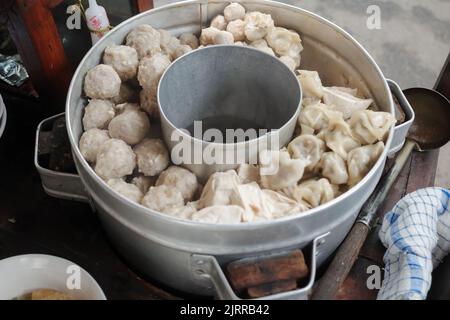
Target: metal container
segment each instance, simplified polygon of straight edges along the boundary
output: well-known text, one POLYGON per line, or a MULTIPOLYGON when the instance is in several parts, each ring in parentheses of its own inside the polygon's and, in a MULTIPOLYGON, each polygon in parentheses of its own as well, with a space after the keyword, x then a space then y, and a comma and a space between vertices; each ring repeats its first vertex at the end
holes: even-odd
POLYGON ((254 48, 232 45, 218 45, 192 51, 173 62, 165 72, 160 81, 158 91, 159 112, 161 116, 161 126, 164 139, 171 152, 173 162, 190 169, 203 184, 215 171, 224 171, 235 168, 242 163, 257 164, 258 153, 265 149, 279 149, 291 141, 300 111, 302 92, 297 78, 293 72, 277 58, 254 48), (217 155, 209 159, 207 155, 217 155), (229 129, 234 129, 231 134, 229 129))
MULTIPOLYGON (((121 196, 107 186, 83 158, 77 145, 82 132, 81 121, 86 100, 82 95, 83 80, 87 71, 99 63, 104 49, 114 43, 121 43, 132 28, 145 22, 156 28, 164 28, 177 35, 183 32, 197 32, 216 15, 222 12, 228 1, 194 1, 177 3, 145 12, 126 21, 115 28, 89 51, 76 70, 69 89, 66 108, 66 120, 74 157, 80 178, 90 197, 111 240, 125 258, 143 272, 165 284, 183 291, 196 294, 235 298, 220 267, 225 263, 239 258, 313 246, 313 255, 309 265, 313 268, 321 264, 336 249, 351 227, 362 205, 374 189, 379 180, 394 137, 394 127, 390 131, 383 154, 363 180, 350 190, 328 203, 304 213, 273 221, 233 225, 213 225, 181 220, 150 210, 121 196)), ((373 98, 378 109, 394 113, 393 102, 387 82, 378 66, 364 48, 347 33, 329 21, 302 9, 271 1, 254 0, 241 2, 248 11, 257 10, 271 14, 277 25, 298 30, 302 37, 304 48, 302 55, 302 69, 318 70, 325 85, 349 86, 358 88, 362 94, 373 98)), ((298 290, 276 295, 268 298, 304 298, 315 278, 311 278, 307 287, 298 290)), ((314 269, 309 276, 314 277, 314 269)))

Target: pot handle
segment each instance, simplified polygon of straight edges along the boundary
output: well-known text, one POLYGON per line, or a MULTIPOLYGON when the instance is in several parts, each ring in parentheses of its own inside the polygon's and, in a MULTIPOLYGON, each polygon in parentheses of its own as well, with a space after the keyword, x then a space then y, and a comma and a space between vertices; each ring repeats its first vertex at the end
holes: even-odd
POLYGON ((400 109, 396 107, 395 110, 397 112, 403 112, 405 116, 405 120, 400 123, 394 127, 394 133, 390 148, 388 152, 388 156, 391 157, 400 150, 403 146, 409 129, 414 121, 415 115, 414 111, 402 91, 399 85, 393 80, 387 79, 387 82, 394 98, 398 101, 398 105, 400 109))
POLYGON ((319 254, 319 248, 329 234, 328 232, 318 237, 313 240, 309 267, 309 274, 307 284, 301 288, 294 290, 283 292, 273 294, 254 299, 244 299, 237 296, 221 267, 216 257, 209 255, 202 255, 194 254, 192 257, 195 268, 193 270, 196 276, 209 280, 212 284, 219 299, 230 300, 306 300, 311 292, 315 280, 317 263, 317 257, 319 254))
POLYGON ((60 113, 49 118, 47 118, 40 122, 37 128, 36 135, 34 158, 34 163, 36 168, 40 175, 43 188, 46 193, 51 196, 56 198, 91 203, 90 198, 83 185, 80 176, 76 174, 51 170, 45 167, 40 161, 42 157, 50 152, 49 145, 51 144, 52 134, 51 130, 54 122, 59 118, 64 117, 64 113, 60 113))

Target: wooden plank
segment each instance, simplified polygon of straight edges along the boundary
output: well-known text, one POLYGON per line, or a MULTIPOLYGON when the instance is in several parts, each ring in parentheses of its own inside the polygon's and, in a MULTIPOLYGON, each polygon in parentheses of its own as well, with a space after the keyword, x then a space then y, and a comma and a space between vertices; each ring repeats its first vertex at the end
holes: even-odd
POLYGON ((421 152, 414 152, 412 156, 411 171, 406 189, 406 193, 410 193, 422 188, 434 186, 435 177, 436 173, 439 155, 439 150, 432 150, 432 151, 420 153, 421 152))
POLYGON ((288 254, 274 257, 264 258, 238 260, 230 263, 226 266, 226 271, 230 282, 235 290, 239 291, 243 289, 282 280, 299 279, 304 278, 309 272, 304 259, 302 251, 297 249, 288 254))

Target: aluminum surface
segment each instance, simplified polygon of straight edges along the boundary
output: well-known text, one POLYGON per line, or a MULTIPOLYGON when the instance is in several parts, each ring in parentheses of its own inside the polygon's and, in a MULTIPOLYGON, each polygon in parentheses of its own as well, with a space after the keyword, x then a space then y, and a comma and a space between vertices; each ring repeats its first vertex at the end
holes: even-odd
POLYGON ((218 45, 192 51, 172 63, 163 75, 159 83, 158 94, 159 109, 164 140, 172 153, 172 162, 182 165, 194 172, 201 182, 204 183, 213 172, 234 169, 241 163, 257 163, 258 153, 265 149, 279 149, 291 141, 299 116, 302 96, 299 82, 294 73, 290 70, 277 58, 254 48, 231 45, 218 45), (213 142, 208 141, 204 134, 218 135, 213 142), (206 159, 210 154, 221 155, 214 159, 206 159), (228 137, 230 128, 235 130, 232 137, 228 137), (190 135, 182 130, 189 128, 190 135), (186 158, 186 152, 192 156, 186 158), (264 134, 262 130, 271 131, 264 134))

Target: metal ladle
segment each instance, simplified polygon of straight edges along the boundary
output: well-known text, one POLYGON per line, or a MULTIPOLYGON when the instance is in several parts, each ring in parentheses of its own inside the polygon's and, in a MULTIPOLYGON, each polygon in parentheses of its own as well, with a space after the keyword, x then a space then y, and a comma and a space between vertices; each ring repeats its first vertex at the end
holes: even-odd
POLYGON ((405 95, 415 112, 415 119, 409 131, 405 144, 396 157, 394 165, 382 179, 362 208, 356 222, 340 247, 328 268, 313 292, 312 299, 317 300, 333 299, 350 271, 371 228, 377 223, 379 216, 378 209, 386 197, 413 150, 424 151, 440 148, 450 140, 450 103, 448 99, 436 91, 424 88, 412 88, 403 91, 405 95))

